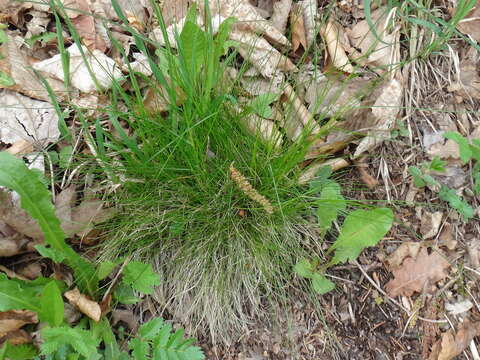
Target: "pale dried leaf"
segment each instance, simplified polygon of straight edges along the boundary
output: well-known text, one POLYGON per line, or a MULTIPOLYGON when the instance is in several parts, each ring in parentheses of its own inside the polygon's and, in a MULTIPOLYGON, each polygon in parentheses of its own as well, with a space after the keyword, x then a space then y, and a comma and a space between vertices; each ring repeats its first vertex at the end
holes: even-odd
POLYGON ((480 322, 471 322, 468 318, 460 325, 456 335, 453 329, 442 334, 442 338, 433 346, 433 350, 428 359, 431 360, 449 360, 453 359, 464 351, 468 346, 475 336, 480 335, 480 322))
POLYGON ((307 42, 306 38, 304 20, 302 12, 302 8, 299 7, 297 3, 292 6, 292 10, 290 14, 290 19, 292 38, 292 49, 294 53, 302 46, 305 51, 307 48, 307 42))
POLYGON ((42 276, 42 267, 40 263, 36 262, 32 262, 20 268, 17 272, 19 275, 23 276, 28 279, 33 280, 41 276, 42 276))
POLYGON ((282 142, 282 136, 278 129, 273 121, 266 119, 260 117, 255 114, 252 114, 247 117, 242 117, 241 120, 245 125, 248 130, 254 135, 260 137, 264 142, 269 143, 276 147, 281 146, 282 142))
POLYGON ((32 141, 30 140, 21 139, 13 143, 13 144, 5 151, 13 155, 22 155, 30 153, 34 151, 34 145, 32 141))
MULTIPOLYGON (((20 92, 30 97, 46 101, 51 101, 48 92, 45 87, 30 68, 30 64, 27 57, 21 49, 24 44, 24 40, 19 36, 15 36, 11 33, 7 31, 7 41, 0 46, 0 70, 10 76, 16 84, 7 88, 10 90, 20 92)), ((61 101, 65 90, 61 81, 52 78, 46 74, 42 73, 41 74, 61 101)), ((4 88, 1 84, 0 88, 4 88)))
POLYGON ((398 268, 406 257, 414 258, 416 257, 421 247, 421 243, 417 242, 405 242, 400 245, 386 260, 389 265, 389 268, 392 269, 398 268))
MULTIPOLYGON (((101 88, 106 89, 110 87, 114 81, 119 81, 122 77, 122 73, 114 61, 98 50, 89 51, 83 45, 82 48, 86 59, 101 88)), ((75 44, 66 49, 70 55, 70 81, 73 86, 83 92, 87 93, 97 90, 95 82, 88 70, 88 68, 83 59, 79 47, 75 44)), ((63 69, 60 53, 49 59, 37 63, 32 66, 36 69, 42 71, 63 80, 63 69)))
POLYGON ((139 319, 135 316, 132 310, 128 310, 116 309, 112 311, 112 326, 116 326, 120 321, 128 325, 129 329, 135 332, 137 331, 139 323, 139 319))
POLYGON ((95 19, 92 15, 88 14, 81 14, 81 15, 71 20, 72 24, 76 29, 83 43, 88 49, 92 50, 96 49, 103 53, 107 50, 107 44, 101 35, 97 33, 97 27, 95 19))
POLYGON ((275 28, 281 33, 284 34, 285 32, 288 20, 288 16, 290 12, 292 4, 292 0, 277 0, 273 5, 273 13, 270 19, 270 21, 275 28))
POLYGON ((161 11, 165 25, 168 26, 179 21, 185 17, 190 1, 188 0, 164 0, 161 6, 161 11))
POLYGON ((283 55, 277 50, 267 41, 263 38, 259 37, 253 33, 237 30, 233 30, 230 34, 230 39, 240 43, 239 52, 245 59, 252 63, 255 68, 265 77, 270 79, 279 71, 287 72, 296 69, 295 65, 285 56, 283 55))
POLYGON ((101 310, 100 305, 96 302, 91 300, 85 295, 80 293, 77 287, 75 289, 65 292, 64 295, 71 304, 75 306, 84 314, 90 318, 97 322, 100 320, 101 314, 101 310))
POLYGON ((478 50, 471 46, 466 55, 460 62, 459 70, 456 82, 449 85, 447 89, 452 92, 454 92, 465 100, 476 99, 480 99, 480 75, 479 71, 480 63, 480 54, 478 50))
POLYGON ((44 12, 35 10, 30 10, 25 14, 31 16, 31 20, 26 23, 25 25, 28 30, 24 37, 29 38, 34 35, 38 35, 47 31, 47 26, 51 20, 48 14, 44 12))
POLYGON ((374 124, 373 129, 369 130, 367 136, 361 140, 354 154, 354 158, 356 158, 365 152, 373 149, 384 141, 390 137, 390 131, 393 127, 397 116, 401 109, 401 105, 403 97, 403 84, 394 78, 380 87, 379 91, 381 91, 380 95, 374 104, 371 111, 372 119, 374 124))
POLYGON ((473 307, 473 304, 469 299, 461 301, 451 304, 452 303, 447 303, 445 304, 445 308, 450 314, 451 315, 458 315, 464 313, 468 311, 473 307))
POLYGON ((477 2, 470 12, 457 24, 457 28, 463 33, 472 37, 478 43, 480 43, 480 0, 477 0, 477 2))
POLYGON ((82 237, 87 235, 92 230, 94 225, 105 221, 111 218, 114 214, 114 209, 103 209, 103 201, 92 199, 85 200, 79 205, 71 209, 71 220, 66 219, 61 219, 61 226, 64 231, 66 236, 69 237, 76 235, 82 237))
POLYGON ((452 225, 449 223, 445 223, 439 236, 439 244, 442 246, 446 246, 449 250, 453 250, 456 248, 458 241, 454 239, 452 225))
POLYGON ((327 48, 329 56, 334 67, 348 73, 353 73, 354 71, 353 66, 351 65, 341 41, 339 37, 341 36, 340 25, 333 21, 334 20, 330 20, 320 28, 320 35, 324 38, 327 48))
POLYGON ((16 255, 20 253, 21 251, 21 245, 18 240, 18 237, 13 236, 7 237, 2 237, 0 234, 0 257, 8 257, 16 255))
MULTIPOLYGON (((149 64, 148 59, 148 57, 142 53, 137 52, 133 54, 133 58, 136 60, 129 63, 130 67, 134 72, 136 72, 140 73, 148 77, 152 75, 152 71, 149 64)), ((130 71, 128 67, 125 63, 122 67, 122 69, 126 72, 130 71)))
POLYGON ((38 319, 37 315, 33 311, 27 310, 8 310, 10 311, 0 312, 0 334, 4 333, 3 334, 18 330, 22 327, 27 324, 34 324, 38 323, 38 319))
POLYGON ((423 236, 424 240, 432 238, 437 235, 440 227, 443 216, 443 213, 439 211, 432 213, 426 211, 422 213, 421 221, 420 232, 423 236))
POLYGON ((2 114, 0 118, 0 141, 9 144, 13 144, 22 140, 44 146, 49 143, 54 142, 59 139, 60 133, 58 127, 58 116, 53 106, 46 102, 35 100, 17 93, 6 90, 0 90, 0 107, 2 114))
POLYGON ((255 96, 261 95, 267 93, 274 93, 278 94, 282 92, 283 75, 282 77, 280 73, 280 76, 275 76, 271 79, 266 79, 260 76, 254 77, 243 77, 241 80, 242 88, 250 94, 250 95, 255 96))
POLYGON ((318 29, 316 27, 317 19, 318 15, 317 11, 318 7, 317 0, 304 0, 297 3, 303 10, 304 23, 306 32, 307 45, 310 46, 314 44, 318 29))
POLYGON ((398 65, 400 58, 400 44, 399 42, 400 30, 399 26, 389 29, 389 22, 393 20, 393 16, 397 8, 389 9, 382 7, 372 13, 372 21, 375 27, 377 37, 371 30, 367 21, 363 20, 355 24, 347 33, 353 47, 352 50, 360 48, 360 52, 352 51, 353 60, 358 63, 371 66, 377 73, 381 74, 389 70, 393 70, 394 66, 398 65))
POLYGON ((441 255, 436 250, 429 255, 426 248, 422 248, 415 258, 409 257, 404 260, 401 266, 391 270, 395 278, 386 283, 386 289, 388 294, 393 297, 400 295, 409 296, 413 295, 415 292, 422 293, 425 288, 428 292, 430 286, 441 280, 447 276, 445 271, 451 264, 441 255))

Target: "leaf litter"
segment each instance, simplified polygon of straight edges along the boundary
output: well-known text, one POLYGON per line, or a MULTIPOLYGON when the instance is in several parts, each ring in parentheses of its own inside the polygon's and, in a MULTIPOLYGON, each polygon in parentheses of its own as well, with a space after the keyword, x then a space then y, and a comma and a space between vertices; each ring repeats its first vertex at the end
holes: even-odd
MULTIPOLYGON (((252 65, 250 75, 244 74, 241 80, 243 87, 253 97, 272 92, 278 95, 277 99, 261 108, 264 116, 256 115, 246 120, 254 134, 258 129, 266 141, 273 138, 281 140, 281 132, 286 130, 288 141, 295 141, 314 118, 332 116, 341 111, 343 121, 336 121, 330 136, 319 140, 311 150, 308 161, 327 155, 335 155, 352 144, 357 145, 350 157, 357 158, 371 152, 390 139, 392 129, 397 126, 407 83, 398 70, 400 59, 399 28, 396 9, 377 8, 370 14, 376 30, 374 35, 361 8, 343 0, 340 5, 342 11, 351 12, 357 22, 349 25, 332 15, 324 26, 320 26, 317 0, 256 2, 222 0, 212 7, 212 16, 220 22, 233 15, 239 20, 230 35, 243 59, 252 65), (323 68, 307 59, 307 65, 299 66, 292 54, 307 50, 322 41, 326 44, 323 68), (280 73, 304 78, 304 88, 292 88, 280 73), (358 74, 358 65, 366 67, 359 77, 349 77, 358 74), (389 78, 377 78, 375 74, 389 74, 389 78), (340 72, 332 75, 331 66, 340 72)), ((70 46, 70 88, 65 88, 61 58, 58 54, 33 60, 19 32, 7 32, 8 41, 1 45, 0 71, 10 77, 14 84, 3 86, 2 108, 24 102, 27 106, 1 118, 0 140, 16 153, 33 152, 33 145, 42 147, 59 139, 58 119, 41 113, 54 114, 50 97, 32 68, 40 72, 61 100, 68 92, 96 94, 98 90, 108 89, 114 80, 122 80, 127 70, 123 60, 114 50, 106 34, 109 30, 129 48, 134 41, 111 25, 107 25, 97 17, 81 14, 79 9, 113 21, 119 20, 109 1, 84 1, 77 3, 64 1, 64 5, 70 8, 67 13, 82 39, 84 47, 70 46), (97 78, 92 80, 89 65, 97 78), (33 118, 26 115, 36 109, 33 118)), ((429 253, 420 243, 404 242, 389 259, 389 268, 396 277, 385 286, 389 295, 409 298, 414 294, 429 294, 433 285, 445 279, 450 265, 438 249, 429 253)), ((70 186, 56 195, 55 206, 67 236, 86 236, 94 224, 110 218, 111 210, 103 208, 103 201, 94 199, 75 200, 75 189, 70 186)), ((14 199, 5 196, 0 214, 3 256, 8 257, 32 250, 26 245, 31 241, 42 241, 38 227, 16 208, 14 199)), ((472 48, 460 57, 455 80, 447 87, 459 103, 478 99, 478 53, 472 48)), ((463 351, 477 334, 477 326, 464 320, 456 334, 453 330, 444 333, 432 350, 431 359, 449 359, 463 351)), ((50 11, 48 5, 25 3, 19 7, 9 0, 0 12, 16 24, 25 9, 35 19, 26 26, 29 35, 39 35, 47 28, 50 11)), ((426 214, 418 231, 428 240, 440 236, 441 245, 454 252, 457 243, 452 238, 452 227, 438 223, 446 214, 435 212, 426 214)), ((172 43, 175 47, 175 32, 180 33, 190 1, 178 1, 172 6, 166 1, 162 5, 172 43)), ((130 25, 143 32, 152 12, 148 2, 131 3, 122 1, 130 25)), ((476 40, 477 6, 456 27, 476 40)), ((454 142, 441 138, 445 146, 428 153, 455 161, 460 156, 454 142)), ((139 53, 134 53, 133 68, 147 77, 151 76, 151 70, 139 53)), ((470 253, 473 264, 479 263, 473 239, 470 253)), ((152 111, 167 111, 168 103, 152 106, 152 111)), ((162 44, 163 37, 154 29, 154 38, 162 44)), ((460 177, 456 170, 447 177, 451 179, 460 177)), ((332 161, 348 164, 348 160, 339 158, 332 161)), ((74 294, 77 303, 83 294, 74 294)), ((453 169, 462 169, 453 163, 453 169)))

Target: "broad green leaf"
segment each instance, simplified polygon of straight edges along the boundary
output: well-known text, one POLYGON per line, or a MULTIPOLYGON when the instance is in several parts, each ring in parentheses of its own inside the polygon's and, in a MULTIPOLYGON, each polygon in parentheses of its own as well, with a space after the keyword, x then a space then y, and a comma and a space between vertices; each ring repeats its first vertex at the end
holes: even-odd
POLYGON ((480 162, 477 162, 472 170, 472 174, 474 181, 474 192, 478 195, 480 195, 480 162))
POLYGON ((41 355, 46 355, 54 353, 61 345, 69 345, 77 352, 90 360, 100 359, 101 355, 98 353, 97 348, 101 340, 101 339, 92 337, 92 332, 75 327, 77 328, 72 328, 65 326, 59 327, 47 327, 41 330, 41 334, 44 342, 41 346, 41 355))
POLYGON ((465 201, 461 197, 456 194, 455 190, 449 188, 445 186, 442 186, 439 192, 439 198, 444 201, 447 201, 451 207, 457 210, 463 217, 467 221, 473 217, 473 208, 465 201))
POLYGON ((46 244, 50 245, 51 249, 65 254, 65 261, 74 271, 76 279, 81 290, 89 294, 93 294, 97 288, 98 283, 93 265, 85 260, 66 244, 64 240, 64 234, 60 226, 60 222, 56 216, 49 192, 44 184, 39 180, 39 176, 34 172, 28 169, 22 160, 15 157, 5 152, 0 152, 0 186, 4 186, 15 191, 20 195, 22 208, 33 218, 37 221, 44 235, 46 244))
POLYGON ((417 167, 414 166, 410 166, 408 169, 413 178, 414 184, 416 187, 421 188, 425 187, 426 185, 425 181, 423 179, 423 174, 421 170, 417 167))
POLYGON ((468 162, 471 158, 472 156, 472 152, 468 140, 460 134, 456 132, 445 132, 443 135, 445 138, 450 139, 457 143, 459 145, 460 157, 462 161, 464 164, 468 162))
POLYGON ((126 265, 123 271, 123 283, 129 285, 134 289, 142 293, 147 294, 153 294, 153 287, 160 284, 160 279, 159 275, 153 272, 151 264, 145 264, 141 262, 136 261, 132 261, 126 265))
POLYGON ((29 344, 13 345, 9 344, 11 343, 5 342, 0 350, 0 360, 6 359, 13 360, 29 360, 34 358, 38 353, 38 351, 33 344, 29 344))
POLYGON ((300 276, 306 278, 312 278, 313 274, 314 274, 312 266, 310 262, 306 259, 302 259, 298 261, 294 267, 294 271, 300 276))
POLYGON ((317 208, 316 214, 319 222, 320 228, 324 231, 328 230, 331 226, 332 222, 338 217, 339 212, 345 210, 346 206, 346 202, 341 194, 341 188, 339 184, 333 181, 329 181, 329 182, 325 184, 321 192, 320 197, 316 202, 317 208))
POLYGON ((55 282, 56 281, 52 281, 46 285, 40 300, 41 311, 39 313, 39 319, 42 321, 48 322, 50 326, 58 326, 62 324, 64 317, 64 304, 60 290, 55 282))
POLYGON ((339 236, 330 249, 335 250, 335 254, 331 262, 337 264, 356 259, 364 248, 376 245, 386 234, 391 228, 393 221, 393 213, 391 209, 385 208, 377 208, 372 210, 357 210, 350 213, 346 218, 341 229, 339 236))
POLYGON ((106 278, 113 270, 118 264, 119 263, 118 261, 114 262, 110 261, 102 261, 98 267, 97 271, 97 275, 100 281, 106 278))
POLYGON ((323 295, 323 294, 327 293, 335 288, 335 284, 328 279, 323 275, 319 273, 314 273, 312 279, 312 286, 315 291, 319 294, 323 295))
POLYGON ((149 343, 142 340, 138 338, 133 338, 129 343, 129 347, 132 351, 133 358, 136 360, 147 360, 151 357, 148 356, 150 352, 150 347, 149 343))
POLYGON ((202 30, 198 25, 190 21, 186 21, 184 26, 180 35, 180 48, 179 50, 185 62, 186 67, 191 74, 195 76, 200 69, 203 62, 203 57, 206 50, 207 41, 205 33, 202 30))
POLYGON ((38 313, 41 309, 39 304, 38 293, 32 289, 26 286, 22 286, 22 282, 8 279, 6 275, 0 272, 0 311, 17 310, 30 310, 38 313))
POLYGON ((166 324, 162 318, 153 318, 153 319, 147 322, 140 327, 138 332, 141 337, 148 340, 153 339, 166 324))
POLYGON ((134 292, 131 286, 128 285, 123 283, 120 283, 117 287, 114 292, 114 299, 123 304, 129 305, 130 304, 135 304, 140 300, 139 298, 135 296, 134 292))
POLYGON ((59 166, 64 169, 68 168, 70 160, 72 156, 73 151, 73 147, 71 146, 67 146, 63 148, 62 148, 59 153, 59 166))
POLYGON ((0 71, 0 85, 3 87, 9 87, 15 85, 15 82, 13 78, 12 78, 6 73, 2 71, 0 71))
POLYGON ((258 115, 265 118, 271 118, 272 114, 272 110, 270 104, 274 102, 278 98, 278 94, 270 92, 268 92, 258 96, 247 105, 258 115))
POLYGON ((64 261, 66 257, 66 255, 64 251, 58 250, 54 248, 45 246, 46 245, 35 245, 35 248, 40 255, 46 258, 48 258, 52 260, 57 263, 60 263, 64 261))
POLYGON ((435 156, 432 160, 428 166, 430 170, 440 172, 445 172, 445 167, 447 163, 446 161, 441 160, 439 156, 435 156))
POLYGON ((472 157, 478 162, 480 162, 480 139, 472 139, 472 144, 470 145, 470 149, 472 153, 472 157))

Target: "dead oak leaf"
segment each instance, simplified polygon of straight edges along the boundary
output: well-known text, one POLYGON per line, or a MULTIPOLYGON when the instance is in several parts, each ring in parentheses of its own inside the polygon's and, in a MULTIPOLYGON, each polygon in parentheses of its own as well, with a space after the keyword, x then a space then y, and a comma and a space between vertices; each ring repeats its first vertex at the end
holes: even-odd
POLYGON ((459 328, 456 334, 453 329, 442 334, 442 338, 433 345, 431 354, 427 360, 449 360, 453 359, 467 348, 474 337, 480 335, 480 322, 472 322, 467 318, 459 327, 459 328))
POLYGON ((294 4, 291 11, 290 16, 290 20, 292 36, 292 50, 295 54, 301 45, 305 51, 307 49, 307 45, 306 32, 302 10, 303 10, 298 4, 294 4))
POLYGON ((10 311, 0 312, 0 334, 5 334, 14 331, 18 330, 22 327, 27 324, 33 324, 38 323, 38 319, 37 314, 29 310, 8 310, 10 311))
MULTIPOLYGON (((0 45, 0 70, 12 78, 15 84, 7 87, 0 85, 0 88, 7 88, 13 91, 17 91, 25 95, 39 100, 50 101, 48 92, 43 84, 31 69, 30 66, 31 65, 26 55, 22 50, 24 45, 24 39, 16 35, 12 32, 7 32, 7 41, 0 45)), ((57 96, 62 100, 65 89, 62 82, 49 76, 40 71, 40 73, 48 83, 57 96)))
POLYGON ((436 250, 429 255, 426 248, 422 248, 418 253, 416 257, 409 257, 405 259, 400 267, 391 269, 395 279, 390 280, 386 285, 387 292, 390 296, 395 297, 399 295, 410 296, 416 292, 421 293, 426 286, 433 284, 441 280, 447 276, 445 271, 451 264, 441 255, 436 250))
POLYGON ((101 309, 100 305, 96 302, 91 300, 85 295, 80 293, 77 287, 75 289, 65 292, 64 295, 70 303, 76 307, 84 314, 90 318, 97 322, 100 320, 101 314, 101 309))
POLYGON ((463 34, 469 35, 478 42, 480 42, 480 0, 476 0, 478 1, 468 14, 463 19, 458 22, 457 27, 463 34))

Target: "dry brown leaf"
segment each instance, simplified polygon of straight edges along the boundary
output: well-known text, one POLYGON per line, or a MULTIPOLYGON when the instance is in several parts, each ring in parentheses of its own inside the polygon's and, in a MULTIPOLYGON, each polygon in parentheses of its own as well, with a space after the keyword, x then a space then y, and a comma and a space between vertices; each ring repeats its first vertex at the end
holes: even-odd
POLYGON ((255 136, 259 136, 264 142, 272 144, 275 148, 281 146, 282 142, 282 136, 280 132, 277 128, 274 121, 266 119, 260 117, 255 114, 252 114, 247 117, 242 117, 241 120, 249 131, 255 136))
MULTIPOLYGON (((45 87, 30 68, 30 64, 22 49, 24 42, 23 38, 11 32, 7 32, 7 41, 0 46, 0 71, 2 71, 11 77, 15 83, 13 86, 5 87, 0 84, 0 88, 7 88, 12 91, 16 91, 33 98, 47 101, 51 101, 48 92, 45 87)), ((62 82, 47 75, 41 72, 41 74, 61 101, 64 97, 65 89, 62 82)))
POLYGON ((422 293, 425 288, 430 289, 428 287, 448 276, 445 271, 451 264, 441 255, 436 250, 429 255, 426 248, 422 248, 414 258, 410 257, 406 258, 400 267, 391 269, 395 278, 386 283, 386 289, 388 294, 393 297, 400 295, 409 296, 413 295, 415 292, 422 293))
POLYGON ((374 189, 379 183, 368 171, 368 165, 366 162, 366 157, 361 157, 361 158, 355 161, 354 163, 356 166, 360 174, 360 178, 363 183, 370 189, 374 189))
POLYGON ((161 6, 161 10, 164 22, 167 27, 172 24, 176 23, 186 16, 187 10, 189 6, 190 0, 164 0, 161 6))
POLYGON ((456 248, 458 241, 454 239, 452 225, 449 223, 445 223, 439 236, 439 245, 444 246, 446 246, 449 250, 453 250, 456 248))
POLYGON ((27 310, 8 310, 10 311, 0 312, 0 338, 2 333, 5 334, 10 332, 15 331, 27 324, 33 324, 38 323, 38 319, 37 315, 33 311, 27 310))
MULTIPOLYGON (((70 211, 64 209, 71 203, 71 199, 66 196, 64 200, 62 196, 62 202, 56 202, 56 206, 58 204, 59 208, 57 208, 57 214, 63 213, 61 220, 61 226, 67 237, 71 237, 75 235, 82 237, 86 236, 93 228, 94 225, 105 221, 111 218, 114 214, 114 209, 103 209, 103 201, 94 199, 83 200, 79 205, 71 209, 70 220, 68 213, 70 211)), ((69 195, 71 193, 72 189, 67 189, 69 195)))
POLYGON ((431 360, 449 360, 453 359, 467 348, 474 337, 480 335, 480 322, 472 322, 468 319, 465 319, 460 325, 456 334, 453 329, 442 334, 442 339, 433 345, 432 351, 428 359, 431 360))
POLYGON ((121 321, 122 322, 126 324, 129 328, 131 330, 135 333, 137 331, 139 323, 139 319, 135 316, 132 310, 128 310, 116 309, 112 311, 112 326, 116 326, 117 323, 121 321))
POLYGON ((0 221, 2 221, 17 232, 38 241, 43 241, 44 235, 37 222, 27 214, 24 210, 20 208, 18 203, 13 200, 11 193, 0 190, 0 221))
POLYGON ((330 20, 320 28, 320 35, 324 38, 328 52, 329 57, 334 67, 342 71, 349 73, 353 73, 354 71, 353 66, 351 65, 341 41, 340 42, 341 30, 341 26, 332 20, 330 20))
POLYGON ((42 276, 42 266, 37 262, 33 262, 24 266, 17 270, 17 273, 22 276, 23 276, 28 279, 33 280, 41 276, 42 276))
POLYGON ((32 338, 29 333, 22 329, 19 330, 17 330, 9 332, 5 334, 0 334, 0 340, 3 344, 4 343, 8 341, 11 345, 18 345, 30 343, 32 342, 32 338))
POLYGON ((7 152, 13 155, 22 155, 26 154, 31 153, 34 151, 34 145, 32 141, 23 139, 20 139, 12 144, 6 151, 7 152))
POLYGON ((421 221, 420 232, 423 236, 424 240, 435 237, 439 230, 443 216, 443 212, 437 212, 431 213, 426 211, 422 213, 421 221))
POLYGON ((240 43, 238 50, 242 57, 249 61, 264 77, 271 79, 275 75, 277 71, 288 72, 296 69, 295 65, 285 56, 283 55, 277 50, 266 40, 253 33, 239 30, 233 30, 230 34, 230 39, 240 43))
POLYGON ((302 9, 299 5, 295 3, 292 7, 292 10, 290 14, 290 19, 292 38, 292 50, 295 54, 301 45, 303 47, 303 51, 307 49, 307 42, 306 38, 304 20, 303 16, 302 9))
POLYGON ((418 242, 405 242, 400 245, 386 260, 389 265, 389 269, 395 269, 399 267, 405 258, 409 257, 411 258, 415 258, 420 250, 422 244, 418 242))
POLYGON ((297 122, 302 124, 304 128, 308 130, 308 135, 317 134, 320 130, 319 126, 312 115, 297 95, 293 88, 289 83, 284 88, 284 95, 287 99, 292 108, 292 116, 297 117, 297 122))
POLYGON ((306 35, 307 45, 310 46, 314 44, 318 29, 316 27, 318 12, 318 7, 317 0, 304 0, 297 3, 303 10, 304 23, 305 27, 306 35))
POLYGON ((107 44, 101 35, 97 33, 97 27, 94 16, 90 14, 90 9, 88 14, 82 14, 78 16, 71 20, 72 23, 76 29, 83 43, 88 49, 92 50, 96 49, 103 53, 107 51, 107 44))
POLYGON ((389 21, 393 22, 396 8, 388 9, 384 6, 372 12, 372 22, 375 24, 377 37, 372 31, 367 21, 363 20, 355 24, 351 29, 347 30, 347 34, 353 47, 351 49, 351 56, 352 60, 362 65, 368 65, 374 68, 372 69, 380 74, 394 69, 398 64, 400 60, 400 44, 399 42, 400 30, 399 26, 395 27, 389 31, 389 21), (360 48, 360 52, 354 50, 360 48))
POLYGON ((480 43, 480 0, 477 0, 477 2, 470 12, 457 24, 457 29, 463 33, 472 37, 478 43, 480 43))
POLYGON ((28 240, 18 234, 13 235, 4 237, 0 234, 0 257, 8 257, 16 255, 24 251, 24 248, 28 240))
POLYGON ((91 300, 85 295, 81 294, 77 287, 76 289, 65 292, 64 295, 72 305, 76 306, 81 312, 90 318, 97 322, 100 320, 101 314, 101 310, 100 305, 96 302, 91 300))
POLYGON ((44 146, 59 139, 60 133, 58 127, 58 116, 53 106, 49 103, 32 99, 11 91, 5 90, 0 90, 0 108, 2 112, 0 119, 0 141, 9 144, 13 144, 23 140, 30 143, 34 143, 38 146, 44 146))
POLYGON ((396 79, 393 79, 384 84, 376 91, 381 93, 380 94, 372 107, 369 122, 373 123, 370 130, 368 130, 366 137, 361 140, 354 154, 355 159, 365 152, 373 149, 384 141, 390 137, 390 131, 395 124, 396 118, 400 111, 403 97, 403 87, 402 82, 396 79))
POLYGON ((288 19, 292 4, 292 0, 276 0, 273 5, 273 13, 270 19, 270 21, 275 28, 281 33, 284 34, 286 30, 288 19))
POLYGON ((456 81, 448 86, 448 90, 455 93, 465 100, 468 100, 472 98, 476 99, 480 99, 480 54, 478 50, 471 46, 465 56, 460 62, 459 70, 456 81))

